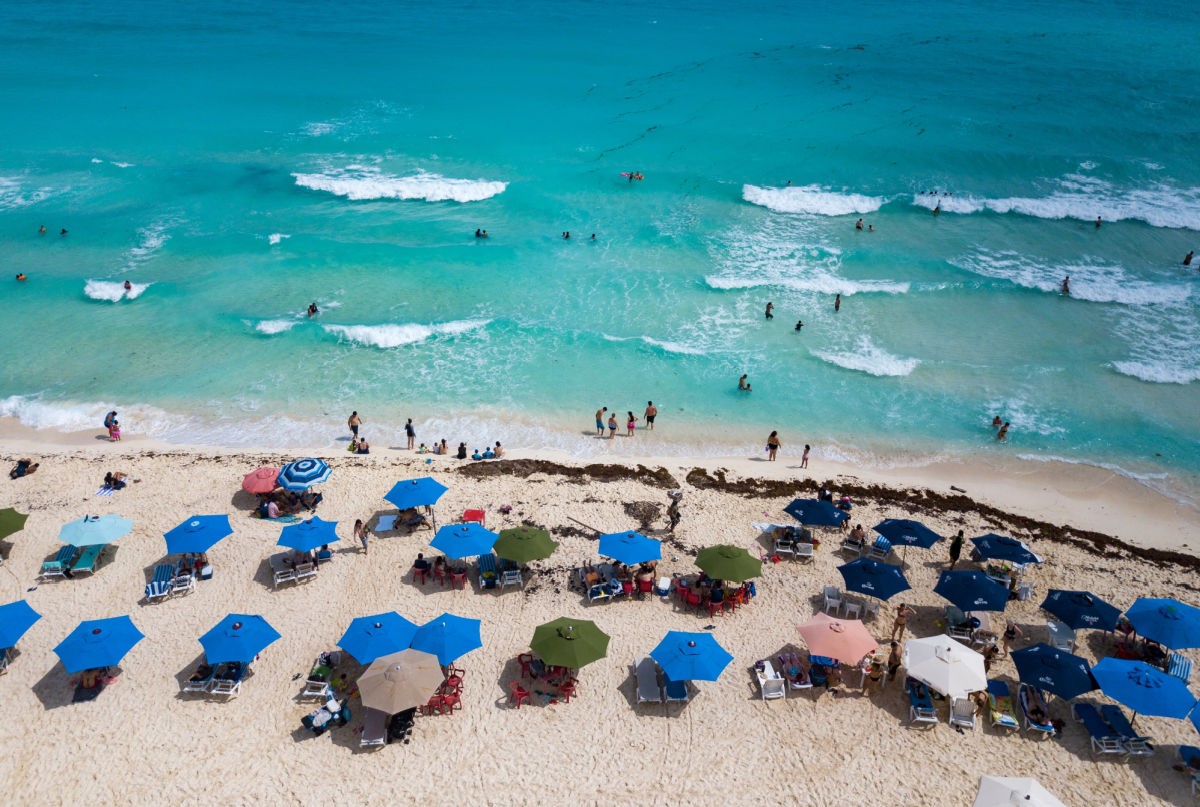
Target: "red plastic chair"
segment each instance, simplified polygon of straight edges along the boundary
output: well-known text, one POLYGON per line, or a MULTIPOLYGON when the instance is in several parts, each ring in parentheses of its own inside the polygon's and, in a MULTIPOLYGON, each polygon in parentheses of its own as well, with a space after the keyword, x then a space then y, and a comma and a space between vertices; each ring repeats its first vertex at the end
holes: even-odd
POLYGON ((435 710, 440 714, 445 714, 445 701, 444 696, 435 694, 423 707, 424 715, 431 716, 435 710))
POLYGON ((517 660, 521 669, 521 677, 524 679, 531 679, 534 677, 532 671, 532 664, 535 657, 530 653, 523 653, 518 655, 517 660))
POLYGON ((442 566, 437 566, 435 565, 432 570, 435 580, 444 586, 448 583, 449 577, 446 567, 442 566))
POLYGON ((419 577, 419 582, 422 586, 426 581, 429 571, 424 569, 420 569, 416 567, 412 567, 412 574, 413 582, 417 583, 419 577))
POLYGON ((463 523, 474 522, 478 523, 482 526, 485 526, 485 511, 481 509, 468 509, 463 514, 461 521, 463 523))
POLYGON ((712 602, 710 599, 708 606, 709 617, 711 618, 716 614, 721 614, 724 610, 726 601, 718 602, 712 602))
POLYGON ((510 700, 515 701, 515 707, 519 710, 522 701, 531 701, 531 693, 522 687, 519 682, 513 681, 510 685, 510 700))
POLYGON ((463 707, 460 695, 458 692, 444 694, 441 698, 443 714, 452 713, 455 709, 462 710, 463 707))
POLYGON ((571 697, 577 695, 577 683, 575 679, 569 679, 558 686, 558 695, 565 703, 569 703, 571 697))
POLYGON ((652 593, 654 585, 654 580, 638 580, 638 587, 639 595, 644 595, 652 593))
POLYGON ((686 597, 686 605, 697 611, 699 611, 702 605, 701 595, 697 592, 691 591, 687 591, 685 595, 686 597))
POLYGON ((634 589, 634 583, 631 581, 622 581, 622 588, 623 594, 627 596, 633 593, 634 589))
POLYGON ((451 573, 451 579, 453 587, 459 589, 464 589, 466 584, 467 575, 465 571, 461 572, 455 571, 451 573))

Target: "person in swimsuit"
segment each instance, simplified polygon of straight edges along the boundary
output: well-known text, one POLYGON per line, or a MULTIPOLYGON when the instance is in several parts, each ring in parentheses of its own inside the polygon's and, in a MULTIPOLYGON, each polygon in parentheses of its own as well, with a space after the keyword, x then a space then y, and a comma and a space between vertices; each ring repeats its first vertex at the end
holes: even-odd
POLYGON ((809 444, 805 444, 804 449, 802 454, 802 458, 800 468, 804 469, 808 468, 808 464, 811 447, 809 444))
POLYGON ((766 306, 765 313, 765 318, 769 320, 769 319, 773 319, 773 309, 774 307, 773 302, 769 301, 766 306))
POLYGON ((777 452, 781 446, 781 442, 778 437, 777 431, 772 431, 768 438, 766 447, 768 452, 768 461, 776 461, 777 452))
POLYGON ((1189 251, 1183 260, 1183 266, 1190 266, 1192 262, 1194 255, 1194 251, 1189 251))
POLYGON ((648 401, 648 403, 644 413, 644 417, 646 422, 646 427, 649 431, 654 429, 654 424, 657 413, 657 408, 654 406, 652 401, 648 401))
POLYGON ((744 391, 750 389, 747 380, 747 374, 743 374, 739 379, 738 385, 738 389, 744 391))
POLYGON ((615 416, 615 412, 610 414, 608 421, 608 426, 609 434, 608 439, 614 439, 618 424, 617 420, 615 416))
POLYGON ((835 313, 840 312, 841 300, 841 296, 839 292, 835 297, 835 302, 834 306, 835 310, 835 313))
POLYGON ((1023 636, 1023 632, 1013 621, 1007 621, 1005 630, 1002 635, 1002 640, 1005 656, 1010 655, 1012 644, 1021 636, 1023 636))
POLYGON ((1006 421, 1001 427, 996 436, 997 441, 1006 441, 1008 430, 1010 426, 1010 423, 1006 421))
POLYGON ((319 313, 319 310, 315 302, 311 303, 307 310, 307 317, 311 318, 319 313))
POLYGON ((856 221, 855 229, 859 231, 863 230, 864 224, 863 219, 861 218, 856 221))
POLYGON ((1065 276, 1061 284, 1061 294, 1064 296, 1070 296, 1070 280, 1069 276, 1065 276))
POLYGON ((637 419, 632 411, 627 411, 627 436, 633 437, 637 419))
POLYGON ((607 407, 603 407, 596 411, 595 418, 595 422, 597 433, 597 437, 603 437, 604 433, 604 415, 607 411, 607 407))
POLYGON ((353 436, 357 438, 362 421, 355 409, 349 417, 347 422, 353 436))
POLYGON ((131 281, 127 280, 125 280, 123 286, 123 288, 127 291, 128 291, 132 290, 132 286, 131 281))
POLYGON ((411 418, 408 418, 405 428, 407 439, 407 448, 412 451, 415 441, 415 430, 411 418))
POLYGON ((916 615, 916 611, 910 607, 905 603, 901 603, 896 610, 896 615, 894 619, 891 640, 896 641, 902 640, 907 626, 907 621, 910 616, 916 615))

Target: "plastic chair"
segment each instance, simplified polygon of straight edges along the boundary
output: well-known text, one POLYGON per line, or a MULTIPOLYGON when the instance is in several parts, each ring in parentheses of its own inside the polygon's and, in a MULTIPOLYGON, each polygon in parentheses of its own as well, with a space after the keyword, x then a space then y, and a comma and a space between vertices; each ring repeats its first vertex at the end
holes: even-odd
POLYGON ((510 685, 510 700, 515 701, 515 708, 519 710, 522 701, 531 701, 531 693, 522 687, 519 682, 513 681, 510 685))
POLYGON ((715 614, 719 614, 723 613, 725 606, 725 601, 717 602, 709 601, 708 606, 709 617, 712 618, 715 614))
POLYGON ((422 586, 425 582, 429 573, 429 569, 420 569, 416 567, 412 567, 412 578, 414 583, 419 582, 422 586))
POLYGON ((842 605, 845 619, 861 619, 862 603, 846 600, 842 605))
POLYGON ((565 703, 569 703, 571 697, 577 695, 577 683, 575 679, 569 679, 558 686, 558 695, 565 703))
POLYGON ((654 588, 654 581, 651 579, 638 580, 638 591, 640 597, 652 593, 654 588))
POLYGON ((445 714, 445 707, 444 696, 435 694, 429 700, 423 707, 423 711, 426 716, 431 716, 436 709, 439 714, 445 714))
POLYGON ((465 571, 451 571, 451 579, 453 587, 459 589, 465 589, 467 575, 465 571))
POLYGON ((685 601, 685 606, 690 607, 697 611, 700 610, 702 603, 699 593, 691 591, 684 591, 685 601))
POLYGON ((463 706, 459 692, 445 693, 441 697, 441 706, 443 714, 452 713, 455 709, 462 710, 463 706))
POLYGON ((434 566, 432 571, 435 581, 444 586, 448 583, 449 577, 448 572, 445 566, 434 566))
POLYGON ((521 669, 521 677, 524 679, 533 679, 532 665, 534 657, 532 653, 523 653, 518 655, 517 660, 521 669))
POLYGON ((481 509, 468 509, 463 514, 461 521, 464 523, 474 522, 480 524, 480 526, 485 526, 485 511, 481 509))

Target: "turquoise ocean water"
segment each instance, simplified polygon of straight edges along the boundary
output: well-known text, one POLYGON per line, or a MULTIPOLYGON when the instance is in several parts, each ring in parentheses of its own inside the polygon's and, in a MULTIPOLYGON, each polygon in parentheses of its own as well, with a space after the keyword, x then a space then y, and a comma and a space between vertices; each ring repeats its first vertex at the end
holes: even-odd
POLYGON ((582 456, 639 452, 718 454, 761 451, 766 431, 780 429, 787 450, 810 441, 819 455, 885 462, 993 454, 1109 465, 1192 498, 1200 468, 1200 274, 1180 261, 1200 244, 1199 71, 1194 55, 1200 8, 1190 3, 854 3, 413 3, 36 3, 12 0, 0 6, 0 290, 8 346, 0 375, 0 412, 37 427, 92 428, 114 406, 129 430, 179 442, 272 447, 334 444, 351 409, 360 410, 376 446, 393 443, 411 416, 422 440, 558 447, 582 456), (604 444, 584 436, 599 405, 640 414, 651 398, 662 410, 656 433, 604 444), (1010 443, 997 446, 986 423, 997 412, 1013 423, 1010 443), (309 321, 303 311, 315 299, 323 313, 309 321), (755 392, 735 390, 745 372, 755 392), (1069 274, 1072 297, 1056 293, 1069 274))

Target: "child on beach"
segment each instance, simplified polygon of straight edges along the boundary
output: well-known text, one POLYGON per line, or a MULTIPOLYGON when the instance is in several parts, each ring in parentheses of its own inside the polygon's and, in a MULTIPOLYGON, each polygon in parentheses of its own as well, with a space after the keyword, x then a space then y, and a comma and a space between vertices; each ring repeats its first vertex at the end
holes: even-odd
POLYGON ((627 436, 633 437, 637 419, 632 411, 627 411, 627 436))
POLYGON ((109 439, 113 442, 121 441, 121 433, 119 421, 113 420, 111 425, 109 428, 109 439))

